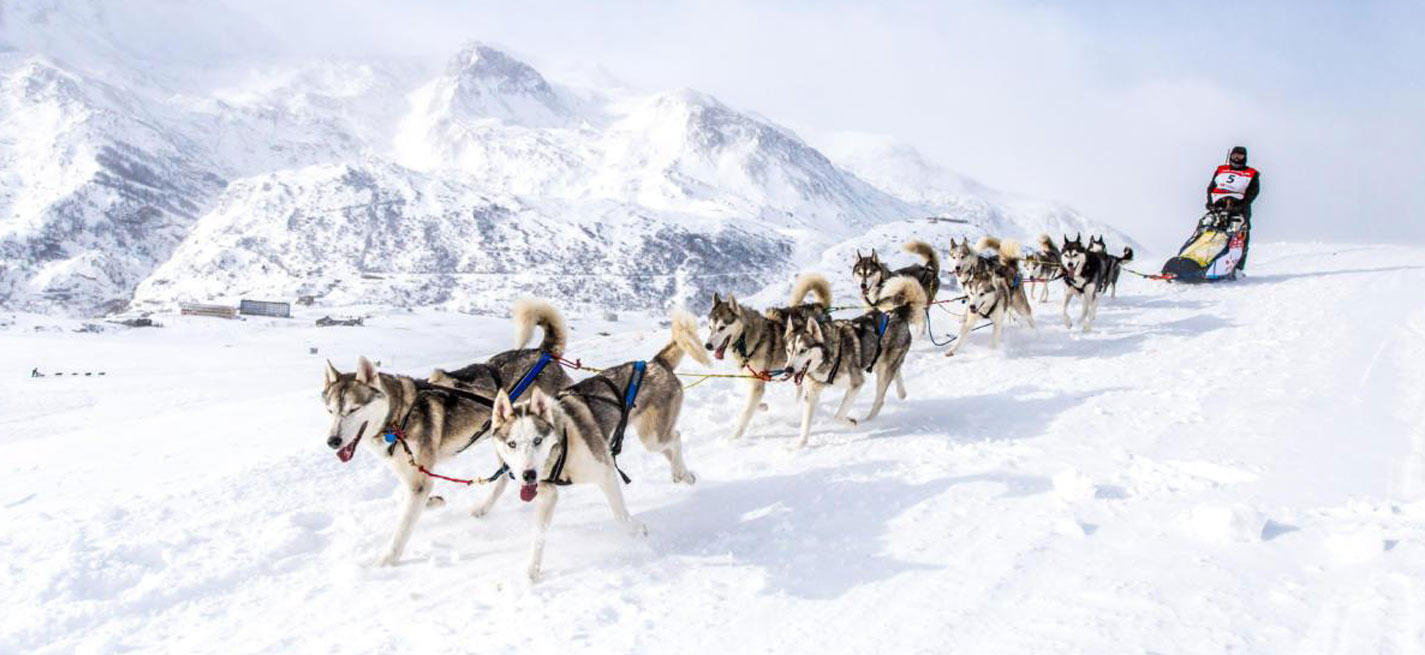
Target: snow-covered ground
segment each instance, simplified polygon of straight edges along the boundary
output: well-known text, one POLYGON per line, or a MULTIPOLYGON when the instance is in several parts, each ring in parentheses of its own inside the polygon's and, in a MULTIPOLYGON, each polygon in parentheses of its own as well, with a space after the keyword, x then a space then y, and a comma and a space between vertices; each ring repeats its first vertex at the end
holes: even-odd
MULTIPOLYGON (((434 312, 384 314, 360 328, 313 328, 308 321, 161 318, 166 328, 80 333, 69 319, 0 315, 0 602, 0 652, 553 652, 1118 653, 1404 653, 1425 650, 1425 283, 1425 250, 1407 247, 1272 243, 1254 248, 1250 277, 1236 283, 1185 288, 1128 277, 1090 336, 1067 332, 1055 319, 1057 303, 1037 306, 1040 330, 1011 327, 1001 352, 988 351, 986 331, 952 360, 920 340, 908 361, 909 397, 859 429, 832 426, 829 393, 807 450, 788 452, 796 428, 790 389, 780 385, 742 443, 723 439, 742 389, 733 381, 712 381, 690 390, 681 426, 697 485, 673 486, 664 461, 633 444, 624 459, 629 507, 651 532, 640 540, 616 526, 596 489, 572 487, 557 510, 539 585, 522 581, 532 510, 510 493, 488 517, 476 521, 465 512, 484 492, 440 486, 449 504, 424 516, 399 567, 372 566, 393 526, 398 488, 389 470, 366 450, 343 466, 324 444, 327 420, 318 398, 323 357, 349 370, 359 353, 413 375, 482 358, 509 345, 508 321, 434 312), (104 371, 105 376, 29 378, 32 366, 47 372, 104 371)), ((605 324, 575 317, 571 354, 593 363, 650 357, 667 336, 650 318, 605 324)), ((483 444, 447 466, 451 475, 489 473, 493 456, 483 444)), ((949 315, 935 313, 937 332, 950 330, 949 315)))

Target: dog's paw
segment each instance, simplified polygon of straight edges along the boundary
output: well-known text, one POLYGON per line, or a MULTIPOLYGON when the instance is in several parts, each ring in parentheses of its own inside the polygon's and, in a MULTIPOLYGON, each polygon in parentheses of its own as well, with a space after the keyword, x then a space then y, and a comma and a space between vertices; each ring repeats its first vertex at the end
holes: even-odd
POLYGON ((381 567, 391 567, 396 566, 399 562, 400 558, 399 554, 393 553, 388 553, 377 561, 376 566, 381 567))
POLYGON ((764 403, 759 403, 758 408, 759 411, 766 411, 769 409, 769 405, 767 403, 763 402, 764 403))
POLYGON ((636 537, 646 537, 648 533, 646 525, 639 521, 630 519, 626 525, 630 535, 636 537))
POLYGON ((539 564, 531 564, 526 571, 526 578, 529 584, 533 584, 538 582, 541 576, 541 568, 539 564))
POLYGON ((470 513, 469 511, 470 516, 477 519, 482 518, 487 515, 490 509, 486 504, 482 503, 471 508, 470 513))
POLYGON ((675 475, 672 482, 681 484, 692 485, 696 483, 697 478, 693 471, 684 471, 682 476, 675 475))
POLYGON ((855 418, 849 417, 843 417, 843 418, 836 419, 843 424, 848 426, 855 427, 860 423, 855 418))
POLYGON ((433 509, 443 507, 445 504, 445 499, 441 496, 429 496, 426 501, 426 509, 433 509))

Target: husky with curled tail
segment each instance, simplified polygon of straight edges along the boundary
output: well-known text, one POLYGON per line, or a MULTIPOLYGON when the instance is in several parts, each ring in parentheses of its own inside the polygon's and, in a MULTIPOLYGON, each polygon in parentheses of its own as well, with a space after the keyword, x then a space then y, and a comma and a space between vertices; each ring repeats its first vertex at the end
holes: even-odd
POLYGON ((894 271, 880 260, 874 248, 869 255, 862 255, 858 249, 852 269, 853 278, 858 282, 863 302, 869 307, 877 305, 884 293, 887 283, 896 277, 909 277, 915 280, 921 285, 928 302, 934 300, 939 288, 940 263, 938 255, 932 246, 924 241, 912 240, 903 245, 903 251, 922 257, 922 263, 908 266, 894 271))
POLYGON ((1105 271, 1105 283, 1111 298, 1116 298, 1116 287, 1122 267, 1123 262, 1132 261, 1134 253, 1131 247, 1125 246, 1122 255, 1117 256, 1107 253, 1106 243, 1103 235, 1091 237, 1088 247, 1089 253, 1100 258, 1105 271))
POLYGON ((876 396, 865 420, 875 419, 882 408, 887 388, 894 380, 899 398, 904 399, 906 394, 901 370, 911 342, 911 326, 924 330, 926 297, 922 286, 910 276, 899 276, 888 281, 882 290, 880 303, 865 315, 850 320, 809 321, 799 326, 789 325, 784 336, 788 368, 798 384, 806 383, 801 431, 795 448, 803 448, 808 441, 812 419, 821 393, 830 386, 847 389, 835 416, 837 421, 850 425, 859 423, 848 416, 850 407, 870 372, 876 375, 876 396))
MULTIPOLYGON (((692 485, 696 479, 683 461, 681 437, 676 425, 683 401, 683 387, 675 371, 685 354, 705 364, 710 363, 697 333, 696 319, 685 312, 674 312, 670 340, 650 361, 619 364, 551 396, 538 388, 516 405, 502 389, 496 396, 493 413, 495 451, 512 478, 519 482, 521 500, 536 503, 534 538, 526 572, 532 581, 539 578, 546 533, 562 486, 592 484, 599 485, 616 519, 635 535, 645 535, 646 528, 629 514, 621 491, 621 473, 615 459, 621 449, 624 429, 632 425, 646 449, 663 454, 670 461, 673 482, 692 485)), ((492 504, 506 486, 506 477, 499 478, 486 505, 492 504)))
POLYGON ((978 250, 994 250, 997 254, 991 262, 971 268, 964 283, 967 305, 959 335, 945 356, 953 356, 967 340, 974 324, 983 319, 993 323, 992 348, 999 348, 1003 325, 1011 312, 1023 319, 1033 328, 1032 309, 1027 297, 1019 267, 1022 249, 1018 242, 985 237, 976 244, 978 250))
POLYGON ((1071 240, 1065 235, 1061 254, 1062 278, 1065 285, 1065 294, 1062 305, 1061 312, 1066 328, 1072 329, 1073 323, 1068 312, 1069 302, 1077 296, 1083 301, 1080 322, 1083 332, 1087 333, 1091 331, 1093 322, 1096 318, 1100 294, 1106 289, 1108 278, 1108 265, 1106 253, 1093 253, 1083 244, 1081 233, 1071 240))
MULTIPOLYGON (((796 280, 787 307, 774 308, 762 313, 741 304, 731 295, 724 299, 716 293, 708 317, 708 337, 704 346, 721 361, 730 349, 739 370, 760 373, 783 369, 786 365, 786 353, 783 339, 788 326, 824 320, 832 301, 830 284, 822 275, 805 273, 796 280)), ((748 379, 748 397, 730 438, 735 440, 743 436, 755 411, 767 409, 762 402, 766 384, 763 379, 748 379)))
MULTIPOLYGON (((495 355, 487 363, 464 368, 482 367, 480 375, 472 378, 472 391, 400 375, 379 372, 369 359, 360 357, 354 372, 342 373, 328 361, 324 373, 322 397, 331 422, 326 443, 343 463, 351 461, 362 443, 378 458, 386 461, 407 489, 407 499, 388 548, 377 563, 386 566, 398 563, 419 517, 425 509, 444 505, 442 497, 432 495, 432 479, 420 470, 433 471, 488 435, 495 388, 503 388, 501 381, 482 389, 491 374, 502 380, 522 375, 538 360, 538 350, 515 350, 495 355)), ((544 328, 543 350, 556 353, 563 351, 566 335, 563 319, 551 305, 540 301, 520 301, 514 312, 519 347, 527 343, 535 326, 544 328)), ((532 382, 533 388, 553 391, 566 385, 568 378, 556 363, 546 367, 532 382)))

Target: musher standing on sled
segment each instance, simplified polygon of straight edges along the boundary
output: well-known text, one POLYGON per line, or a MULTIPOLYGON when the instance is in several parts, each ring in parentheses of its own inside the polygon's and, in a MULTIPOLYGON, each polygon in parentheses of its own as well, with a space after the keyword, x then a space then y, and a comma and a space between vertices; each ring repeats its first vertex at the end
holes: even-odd
MULTIPOLYGON (((1206 206, 1208 210, 1225 209, 1229 215, 1241 216, 1249 241, 1251 224, 1251 204, 1259 193, 1260 172, 1255 169, 1247 166, 1247 149, 1243 146, 1235 146, 1230 150, 1226 164, 1218 166, 1207 188, 1207 201, 1206 206)), ((1244 241, 1242 259, 1236 264, 1236 270, 1244 270, 1247 254, 1247 244, 1244 241)))

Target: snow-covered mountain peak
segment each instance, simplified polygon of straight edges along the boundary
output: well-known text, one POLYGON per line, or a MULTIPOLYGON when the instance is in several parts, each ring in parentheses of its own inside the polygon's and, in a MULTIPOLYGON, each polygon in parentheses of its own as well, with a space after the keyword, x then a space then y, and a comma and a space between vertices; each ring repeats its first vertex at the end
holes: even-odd
MULTIPOLYGON (((581 87, 550 77, 502 49, 474 41, 444 63, 400 58, 285 58, 254 55, 205 68, 215 58, 172 56, 172 44, 143 42, 129 49, 130 17, 84 2, 25 14, 24 24, 47 25, 44 35, 9 24, 0 30, 19 51, 0 54, 0 271, 0 305, 85 312, 129 306, 160 307, 179 301, 230 300, 235 294, 312 295, 324 303, 431 304, 485 311, 505 306, 510 289, 624 309, 659 307, 674 299, 694 305, 714 291, 752 292, 822 259, 827 250, 890 224, 931 215, 956 217, 955 228, 1011 234, 1086 227, 1078 216, 1057 206, 1009 206, 999 196, 939 169, 906 147, 864 158, 829 156, 779 124, 691 88, 648 94, 624 85, 581 87)), ((169 20, 198 10, 184 3, 169 20)), ((231 44, 219 41, 212 57, 231 44)))
POLYGON ((560 124, 568 118, 570 112, 548 81, 534 68, 502 51, 484 43, 471 42, 449 60, 443 78, 435 82, 435 92, 430 100, 435 105, 427 109, 440 109, 452 119, 465 120, 496 119, 503 122, 523 125, 546 126, 560 124))

